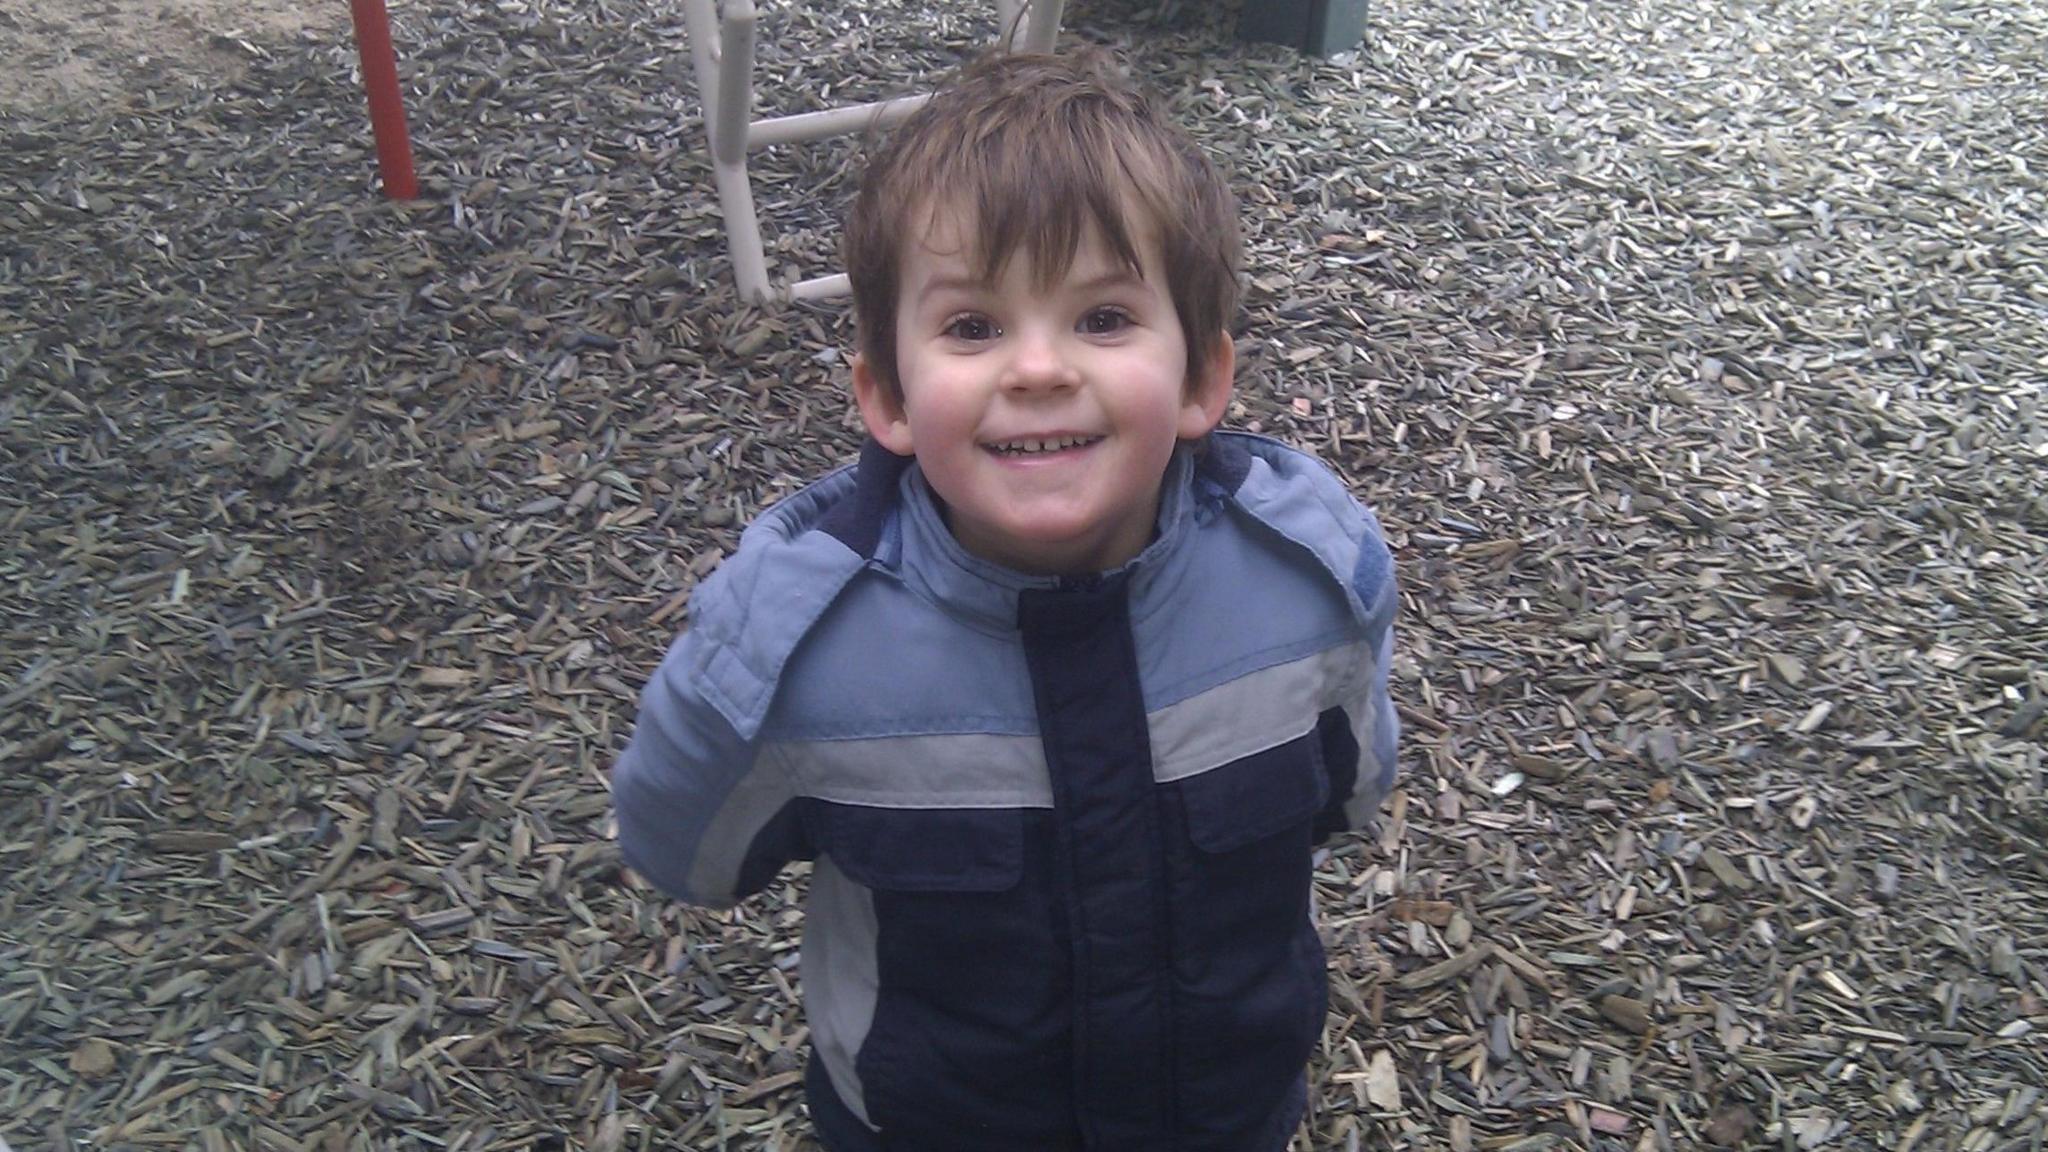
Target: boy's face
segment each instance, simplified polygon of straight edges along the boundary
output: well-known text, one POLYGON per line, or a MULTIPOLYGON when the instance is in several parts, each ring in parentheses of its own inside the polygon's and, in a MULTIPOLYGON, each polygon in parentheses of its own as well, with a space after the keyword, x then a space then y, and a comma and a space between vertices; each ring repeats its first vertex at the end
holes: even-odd
POLYGON ((1152 538, 1164 473, 1178 440, 1199 438, 1215 427, 1229 399, 1234 356, 1226 334, 1197 379, 1188 379, 1185 336, 1169 295, 1154 241, 1141 245, 1142 277, 1120 263, 1095 227, 1084 234, 1067 273, 1048 288, 1038 287, 1027 250, 1016 253, 993 284, 975 280, 964 227, 943 215, 903 261, 895 332, 901 402, 861 357, 852 364, 856 399, 870 433, 894 453, 915 455, 928 482, 945 506, 951 531, 967 551, 1016 570, 1045 574, 1112 569, 1138 554, 1152 538))

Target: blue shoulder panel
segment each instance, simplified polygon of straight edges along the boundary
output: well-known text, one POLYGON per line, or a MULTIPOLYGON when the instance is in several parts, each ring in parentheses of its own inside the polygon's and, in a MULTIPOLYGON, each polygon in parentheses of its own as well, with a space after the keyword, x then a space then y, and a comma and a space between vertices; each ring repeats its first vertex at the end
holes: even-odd
POLYGON ((1363 507, 1329 468, 1309 454, 1269 438, 1245 433, 1214 433, 1211 454, 1218 459, 1204 471, 1215 477, 1236 475, 1238 482, 1229 494, 1247 513, 1277 533, 1309 551, 1345 593, 1357 622, 1369 632, 1386 627, 1394 611, 1393 561, 1375 516, 1363 507))
POLYGON ((701 692, 744 740, 759 732, 787 660, 849 582, 862 569, 880 537, 890 495, 906 461, 870 443, 859 464, 840 469, 779 502, 743 532, 739 548, 699 587, 690 604, 692 627, 707 646, 701 692))

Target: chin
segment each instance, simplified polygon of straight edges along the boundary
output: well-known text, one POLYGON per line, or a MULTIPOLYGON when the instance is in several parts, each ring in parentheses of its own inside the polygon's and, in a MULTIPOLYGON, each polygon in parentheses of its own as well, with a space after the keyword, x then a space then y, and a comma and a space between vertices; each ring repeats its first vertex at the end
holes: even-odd
POLYGON ((1063 570, 1072 569, 1077 565, 1088 570, 1101 570, 1117 566, 1141 550, 1146 542, 1142 540, 1122 555, 1118 539, 1091 525, 1067 531, 1015 535, 1011 538, 1023 549, 1054 562, 1063 570), (1118 553, 1116 562, 1101 562, 1103 558, 1118 553))
POLYGON ((1096 542, 1101 533, 1099 527, 1084 519, 1076 518, 1071 520, 1042 520, 1010 527, 1005 534, 1011 540, 1022 546, 1058 550, 1070 550, 1087 547, 1096 542))

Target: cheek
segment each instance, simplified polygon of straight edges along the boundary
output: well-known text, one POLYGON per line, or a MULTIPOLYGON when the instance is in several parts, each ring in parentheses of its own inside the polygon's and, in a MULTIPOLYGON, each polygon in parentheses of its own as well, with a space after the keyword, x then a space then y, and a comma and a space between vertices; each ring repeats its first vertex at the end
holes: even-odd
POLYGON ((940 373, 923 373, 911 386, 911 403, 908 410, 914 419, 929 427, 936 428, 957 426, 966 416, 966 402, 940 373))
POLYGON ((1185 375, 1178 363, 1159 366, 1155 374, 1148 377, 1141 394, 1129 398, 1127 411, 1134 422, 1142 424, 1148 434, 1163 432, 1171 438, 1177 432, 1181 413, 1189 397, 1185 375))
POLYGON ((960 398, 942 394, 928 397, 908 410, 909 421, 921 455, 957 457, 974 450, 976 415, 960 398))

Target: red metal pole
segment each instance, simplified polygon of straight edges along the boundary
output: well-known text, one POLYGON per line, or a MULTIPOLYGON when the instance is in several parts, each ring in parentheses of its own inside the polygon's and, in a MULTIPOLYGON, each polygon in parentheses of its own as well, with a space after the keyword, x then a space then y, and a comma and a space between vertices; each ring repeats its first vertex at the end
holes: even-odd
POLYGON ((415 199, 418 192, 387 14, 383 0, 350 0, 351 8, 385 194, 392 199, 415 199))

